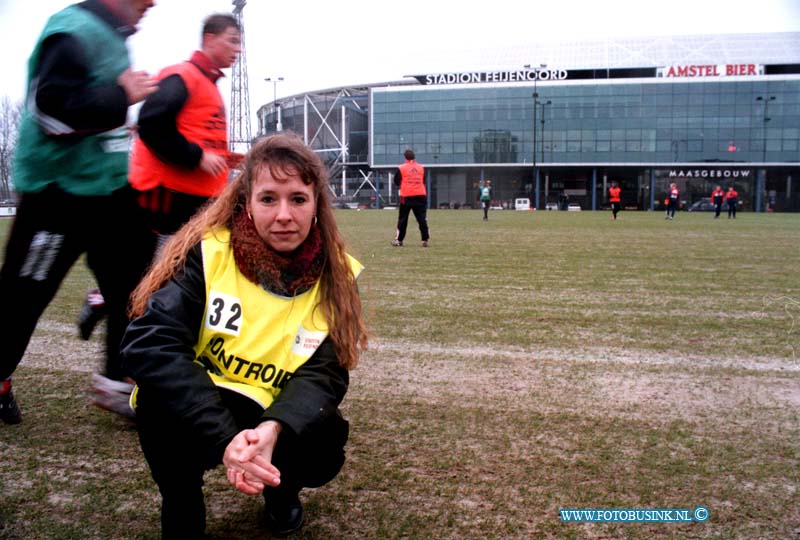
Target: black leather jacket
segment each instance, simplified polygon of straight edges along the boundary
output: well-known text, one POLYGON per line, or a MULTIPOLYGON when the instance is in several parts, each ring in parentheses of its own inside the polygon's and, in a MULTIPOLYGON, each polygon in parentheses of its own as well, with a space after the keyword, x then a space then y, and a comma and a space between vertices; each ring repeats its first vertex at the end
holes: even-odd
MULTIPOLYGON (((149 298, 146 312, 130 324, 121 344, 123 365, 143 393, 163 404, 213 448, 211 461, 221 456, 228 443, 239 431, 231 414, 223 405, 218 391, 204 369, 195 362, 194 347, 199 337, 205 306, 205 285, 201 251, 199 243, 188 254, 184 269, 149 298)), ((263 420, 274 419, 297 435, 302 436, 336 413, 349 385, 349 372, 339 364, 330 340, 326 339, 310 359, 297 370, 262 416, 263 420)))

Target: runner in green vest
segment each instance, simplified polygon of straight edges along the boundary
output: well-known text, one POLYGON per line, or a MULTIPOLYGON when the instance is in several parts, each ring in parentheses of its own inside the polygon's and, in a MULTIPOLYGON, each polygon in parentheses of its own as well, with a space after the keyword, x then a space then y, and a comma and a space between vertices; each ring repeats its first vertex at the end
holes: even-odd
POLYGON ((144 72, 132 71, 125 42, 146 11, 154 5, 154 0, 90 0, 64 8, 49 19, 29 59, 27 101, 21 122, 13 172, 14 184, 20 200, 0 276, 0 295, 6 308, 0 311, 0 325, 4 347, 0 360, 0 419, 9 424, 23 420, 12 391, 10 378, 22 358, 37 322, 75 261, 84 253, 108 307, 105 374, 95 376, 100 401, 113 394, 130 392, 119 363, 119 343, 128 321, 126 313, 127 299, 141 276, 129 269, 143 266, 129 263, 139 256, 136 209, 127 180, 129 133, 125 123, 129 106, 144 99, 156 89, 156 83, 144 72))

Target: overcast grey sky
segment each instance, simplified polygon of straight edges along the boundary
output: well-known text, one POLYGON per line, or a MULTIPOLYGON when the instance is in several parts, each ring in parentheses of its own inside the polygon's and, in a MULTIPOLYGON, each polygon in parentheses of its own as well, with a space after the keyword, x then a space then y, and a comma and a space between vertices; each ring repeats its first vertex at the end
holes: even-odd
MULTIPOLYGON (((800 31, 800 0, 671 0, 663 3, 638 0, 558 0, 550 2, 515 0, 493 0, 474 10, 459 2, 430 0, 407 0, 392 5, 374 0, 355 0, 287 2, 260 0, 249 0, 244 10, 250 102, 252 112, 273 98, 273 84, 264 82, 264 77, 283 76, 285 80, 277 85, 277 97, 343 85, 396 80, 406 75, 446 70, 457 63, 459 70, 474 61, 469 69, 508 69, 522 66, 487 65, 486 50, 517 47, 533 41, 580 40, 586 38, 727 33, 800 31), (404 28, 415 28, 414 36, 400 30, 400 22, 404 28)), ((198 46, 201 22, 209 13, 232 10, 232 0, 158 0, 139 25, 141 30, 129 41, 134 67, 154 73, 166 65, 183 60, 198 46)), ((27 58, 48 16, 72 2, 68 0, 0 0, 0 49, 5 53, 0 94, 19 99, 23 98, 27 58)), ((229 87, 226 81, 220 87, 227 100, 229 87)))

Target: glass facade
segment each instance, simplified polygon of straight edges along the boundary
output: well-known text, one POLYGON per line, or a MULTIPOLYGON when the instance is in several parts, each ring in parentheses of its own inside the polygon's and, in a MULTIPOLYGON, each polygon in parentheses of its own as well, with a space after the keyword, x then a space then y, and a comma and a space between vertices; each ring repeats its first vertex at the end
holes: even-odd
POLYGON ((405 147, 414 148, 419 162, 438 165, 532 165, 535 139, 537 163, 546 166, 602 165, 671 166, 678 164, 787 164, 800 162, 800 78, 761 77, 756 80, 687 80, 585 81, 565 83, 538 83, 534 134, 533 85, 437 87, 373 88, 371 95, 371 166, 395 166, 405 147))
POLYGON ((388 191, 384 199, 393 200, 391 177, 406 148, 413 148, 420 163, 427 165, 430 207, 455 208, 474 206, 479 182, 491 180, 497 206, 510 207, 516 198, 528 198, 534 208, 559 208, 568 202, 589 210, 607 208, 607 186, 612 182, 620 183, 624 207, 631 209, 659 209, 670 182, 678 183, 685 207, 707 196, 717 184, 738 189, 743 209, 759 211, 800 211, 800 76, 791 74, 746 77, 652 78, 569 80, 529 83, 387 86, 370 88, 369 167, 388 191))

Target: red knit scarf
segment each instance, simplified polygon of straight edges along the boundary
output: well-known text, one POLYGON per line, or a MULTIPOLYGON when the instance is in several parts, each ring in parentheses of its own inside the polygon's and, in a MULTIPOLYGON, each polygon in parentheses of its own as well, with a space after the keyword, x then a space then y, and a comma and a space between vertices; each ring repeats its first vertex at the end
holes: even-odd
POLYGON ((254 224, 245 211, 240 213, 234 217, 231 239, 234 257, 238 268, 247 279, 269 291, 284 296, 293 296, 309 290, 320 277, 324 263, 321 237, 318 227, 313 225, 305 241, 291 253, 285 254, 274 251, 259 236, 254 224))

